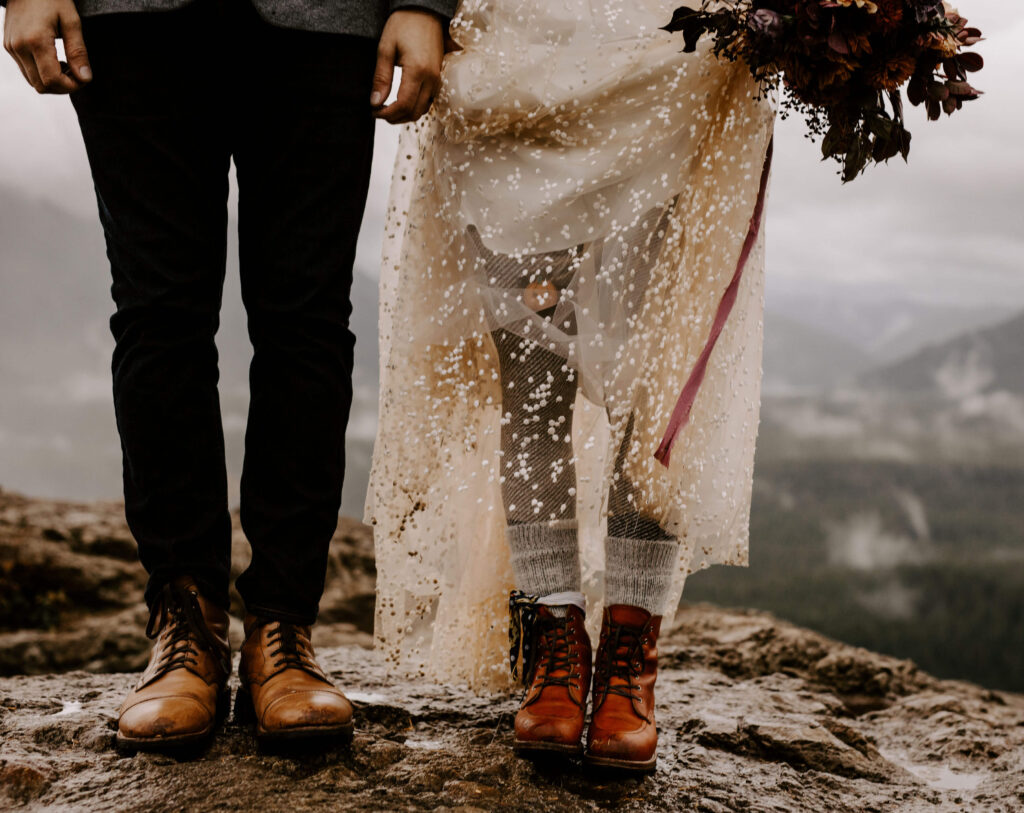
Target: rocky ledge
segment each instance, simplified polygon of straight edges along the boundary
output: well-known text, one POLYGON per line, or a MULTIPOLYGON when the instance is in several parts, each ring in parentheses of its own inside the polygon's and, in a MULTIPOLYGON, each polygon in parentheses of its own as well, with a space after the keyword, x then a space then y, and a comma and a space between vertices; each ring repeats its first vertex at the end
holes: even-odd
POLYGON ((358 705, 358 731, 352 745, 307 753, 261 754, 248 729, 229 721, 205 752, 175 756, 118 753, 114 745, 115 709, 133 678, 126 674, 73 673, 0 679, 0 791, 12 803, 39 810, 318 810, 584 810, 815 811, 1020 810, 1024 804, 1024 698, 928 677, 907 663, 849 647, 761 614, 699 606, 686 608, 666 640, 658 689, 661 742, 658 772, 647 779, 625 779, 570 764, 543 766, 518 759, 511 753, 511 723, 516 703, 509 695, 482 697, 452 688, 396 681, 367 649, 348 645, 322 651, 322 662, 358 705))
MULTIPOLYGON (((0 489, 0 676, 59 672, 79 669, 92 672, 139 671, 147 662, 149 643, 144 634, 148 617, 142 602, 145 575, 138 562, 136 545, 124 519, 122 502, 79 503, 30 498, 0 489)), ((320 644, 326 646, 350 644, 372 646, 375 567, 371 529, 352 518, 342 518, 330 547, 327 588, 321 604, 320 644)), ((249 552, 236 511, 233 516, 232 577, 236 577, 248 564, 249 552)), ((242 612, 241 598, 232 590, 232 613, 239 618, 242 612)), ((241 625, 233 626, 233 647, 241 646, 241 625)))
MULTIPOLYGON (((511 753, 511 723, 517 701, 509 695, 483 697, 455 688, 397 680, 363 645, 367 579, 372 585, 372 562, 353 522, 332 550, 331 621, 320 640, 322 663, 357 704, 357 733, 352 745, 297 753, 262 753, 248 729, 228 720, 208 749, 174 756, 120 753, 114 746, 115 710, 134 677, 90 670, 0 678, 0 807, 70 811, 231 810, 537 810, 860 811, 1014 811, 1024 809, 1024 697, 933 678, 912 664, 845 645, 761 613, 687 606, 664 636, 658 685, 660 752, 657 774, 639 779, 586 770, 573 763, 545 766, 518 759, 511 753)), ((87 641, 89 617, 100 618, 92 636, 133 610, 114 588, 136 578, 120 527, 95 522, 116 515, 117 508, 44 503, 0 495, 0 557, 7 605, 30 615, 25 578, 43 579, 42 557, 74 576, 74 557, 96 557, 127 565, 89 570, 92 586, 79 582, 57 589, 47 605, 53 629, 10 631, 4 635, 32 635, 33 668, 60 660, 60 644, 46 650, 41 636, 77 635, 87 641), (93 617, 74 604, 78 595, 94 597, 93 617)), ((113 664, 97 649, 83 666, 97 670, 113 664)))

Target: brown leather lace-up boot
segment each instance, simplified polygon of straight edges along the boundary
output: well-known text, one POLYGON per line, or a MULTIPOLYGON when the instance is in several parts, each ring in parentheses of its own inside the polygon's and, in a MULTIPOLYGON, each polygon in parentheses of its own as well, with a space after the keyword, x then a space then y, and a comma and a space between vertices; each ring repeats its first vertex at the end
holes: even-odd
POLYGON ((518 752, 556 752, 579 754, 582 750, 581 742, 591 677, 591 646, 584 624, 584 613, 575 606, 568 606, 565 618, 555 617, 547 607, 539 606, 535 623, 535 652, 532 656, 532 675, 527 671, 529 686, 514 723, 514 749, 518 752))
POLYGON ((353 708, 342 692, 331 684, 323 671, 316 662, 311 640, 311 627, 247 616, 245 623, 246 640, 241 651, 240 675, 241 685, 236 697, 235 713, 238 719, 256 723, 257 738, 262 742, 324 737, 336 737, 346 740, 351 739, 353 732, 353 708))
POLYGON ((148 665, 141 678, 119 709, 117 742, 139 750, 157 750, 195 744, 208 738, 226 714, 230 704, 227 684, 231 669, 227 612, 203 599, 191 578, 180 578, 166 586, 152 609, 146 635, 155 640, 148 665))
POLYGON ((653 771, 656 765, 657 734, 654 713, 654 687, 657 671, 657 640, 660 630, 661 616, 654 616, 641 608, 625 605, 613 605, 605 609, 598 651, 596 658, 591 721, 587 738, 586 760, 589 764, 638 771, 653 771))

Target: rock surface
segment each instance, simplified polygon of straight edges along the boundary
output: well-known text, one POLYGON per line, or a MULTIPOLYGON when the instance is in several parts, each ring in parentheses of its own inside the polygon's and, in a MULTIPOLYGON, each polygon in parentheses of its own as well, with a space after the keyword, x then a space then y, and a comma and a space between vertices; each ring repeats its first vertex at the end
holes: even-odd
MULTIPOLYGON (((0 621, 9 631, 0 635, 0 661, 8 674, 84 666, 90 670, 0 678, 0 809, 96 811, 205 810, 448 810, 577 811, 599 810, 804 811, 1013 811, 1024 809, 1024 697, 933 678, 912 664, 851 647, 758 613, 691 605, 664 636, 657 694, 661 745, 657 774, 639 780, 586 769, 574 763, 542 765, 518 759, 511 753, 511 725, 517 702, 512 695, 478 696, 460 689, 399 680, 366 647, 373 579, 372 543, 361 525, 345 522, 332 547, 331 579, 324 605, 329 622, 315 636, 324 665, 356 702, 358 728, 353 744, 284 754, 261 752, 248 729, 229 720, 206 750, 172 756, 121 753, 114 746, 115 713, 134 676, 106 671, 137 668, 145 660, 144 615, 134 608, 143 584, 117 503, 82 506, 31 500, 0 492, 0 621), (11 629, 21 620, 35 629, 11 629)), ((244 565, 243 542, 237 533, 236 570, 244 565)))
POLYGON ((119 754, 114 745, 115 710, 133 678, 129 674, 72 674, 0 678, 0 806, 86 811, 177 809, 298 811, 333 808, 394 811, 432 809, 550 811, 620 810, 777 811, 1015 811, 1024 807, 1024 698, 928 677, 909 664, 843 645, 759 613, 687 607, 666 640, 658 689, 661 741, 658 773, 646 779, 625 779, 572 764, 542 766, 516 758, 511 751, 511 722, 517 702, 508 695, 481 697, 453 688, 397 681, 366 648, 347 646, 323 650, 322 663, 358 704, 358 731, 352 746, 289 754, 261 753, 248 730, 229 720, 206 751, 175 756, 119 754))
MULTIPOLYGON (((142 604, 145 575, 138 563, 135 543, 126 523, 121 502, 79 503, 34 499, 0 490, 0 675, 39 674, 78 669, 93 672, 131 671, 143 668, 150 648, 144 633, 148 616, 142 604)), ((371 529, 352 519, 342 518, 331 544, 327 588, 321 604, 320 639, 323 645, 354 644, 371 647, 375 572, 371 529)), ((250 557, 236 512, 233 516, 232 577, 242 572, 250 557)), ((232 612, 241 617, 241 598, 232 590, 232 612)), ((239 646, 240 625, 236 626, 234 646, 239 646)))

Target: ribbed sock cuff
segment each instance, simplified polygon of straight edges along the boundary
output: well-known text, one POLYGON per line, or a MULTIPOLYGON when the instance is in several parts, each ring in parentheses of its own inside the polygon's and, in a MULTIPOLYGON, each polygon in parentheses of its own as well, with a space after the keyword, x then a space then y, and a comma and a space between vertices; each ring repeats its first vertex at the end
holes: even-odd
POLYGON ((561 592, 579 592, 581 588, 581 576, 577 528, 575 520, 550 523, 511 524, 505 531, 510 550, 516 588, 530 595, 540 596, 561 592))
POLYGON ((623 604, 642 608, 653 614, 663 614, 668 599, 677 562, 679 546, 677 539, 661 540, 648 540, 608 536, 606 540, 605 589, 605 605, 623 604))

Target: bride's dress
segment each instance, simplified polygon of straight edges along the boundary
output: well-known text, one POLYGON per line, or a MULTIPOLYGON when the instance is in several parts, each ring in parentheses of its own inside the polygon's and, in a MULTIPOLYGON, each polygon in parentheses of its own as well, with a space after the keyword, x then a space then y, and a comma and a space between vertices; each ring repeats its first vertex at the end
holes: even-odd
MULTIPOLYGON (((512 584, 499 479, 501 393, 491 332, 499 328, 536 341, 567 359, 561 374, 579 381, 572 430, 579 486, 575 495, 590 621, 600 620, 604 516, 615 455, 628 425, 633 433, 618 466, 635 483, 638 508, 681 539, 677 586, 666 614, 677 604, 685 575, 710 564, 746 564, 752 469, 760 389, 763 247, 759 236, 692 411, 666 468, 654 459, 679 394, 707 340, 717 307, 733 275, 755 205, 775 114, 742 65, 714 60, 704 43, 695 54, 683 54, 680 38, 662 31, 678 0, 466 0, 451 25, 460 50, 447 58, 442 93, 428 118, 402 132, 387 221, 381 281, 381 401, 367 518, 375 526, 378 572, 376 643, 399 671, 488 688, 507 684, 507 594, 512 584)), ((550 381, 532 381, 539 399, 552 390, 550 381)))

